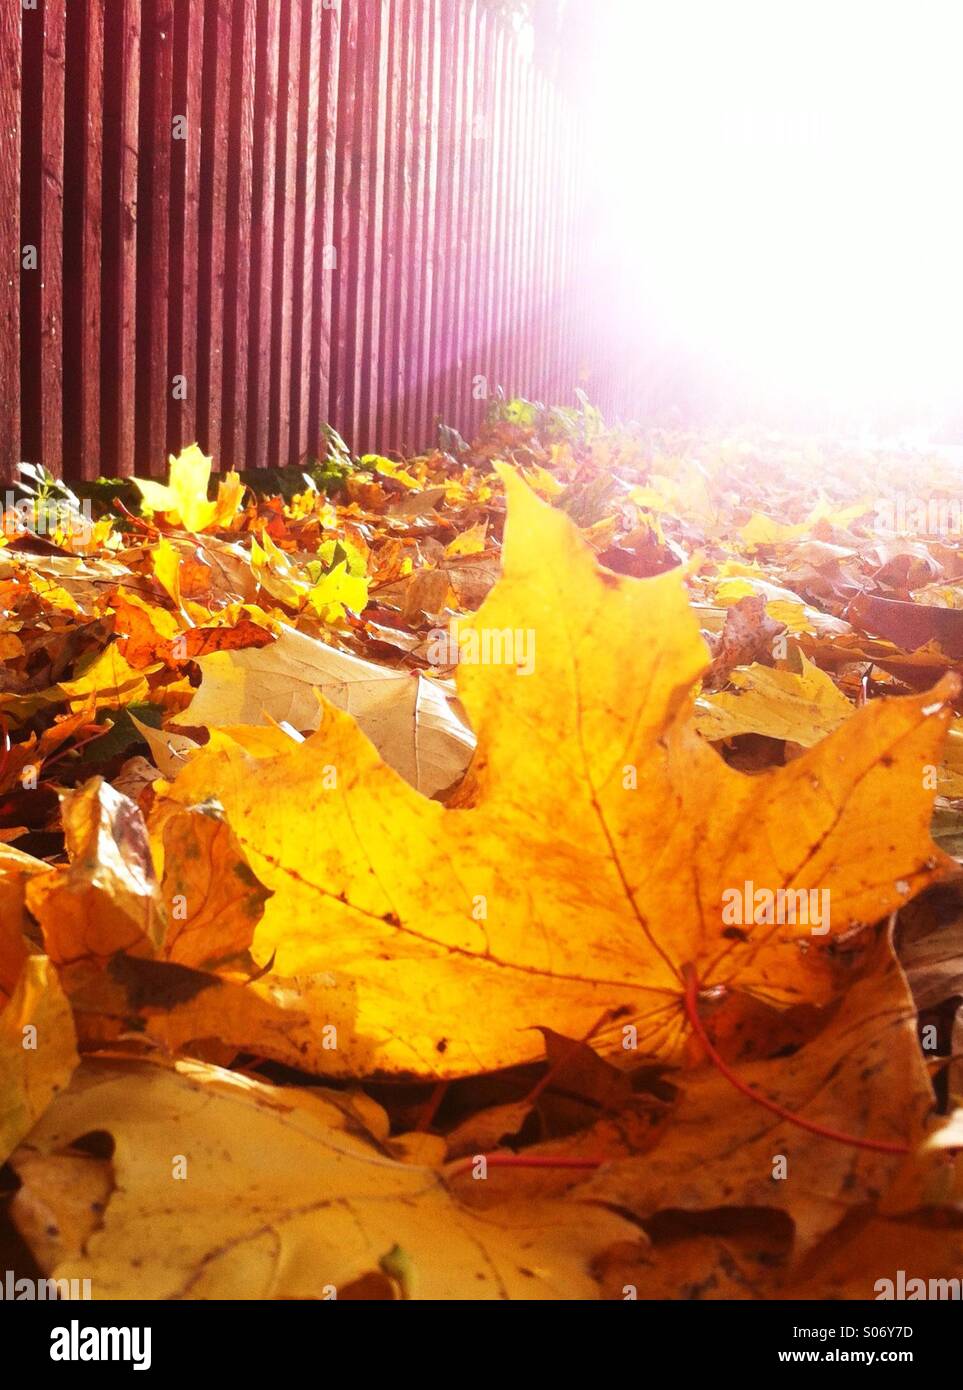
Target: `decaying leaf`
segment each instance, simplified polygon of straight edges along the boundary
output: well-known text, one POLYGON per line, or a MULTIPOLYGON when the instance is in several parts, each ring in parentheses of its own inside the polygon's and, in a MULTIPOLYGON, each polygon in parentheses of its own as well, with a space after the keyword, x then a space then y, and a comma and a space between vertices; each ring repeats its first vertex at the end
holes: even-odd
POLYGON ((636 1234, 629 1222, 598 1207, 577 1203, 511 1204, 479 1215, 461 1207, 437 1169, 398 1162, 356 1130, 342 1109, 304 1090, 274 1088, 200 1064, 182 1064, 175 1070, 143 1064, 89 1063, 36 1129, 13 1163, 29 1186, 37 1155, 61 1155, 94 1127, 113 1136, 114 1187, 99 1227, 87 1237, 82 1255, 74 1252, 50 1271, 53 1278, 89 1278, 96 1298, 125 1297, 132 1262, 136 1263, 141 1298, 334 1298, 379 1271, 397 1279, 400 1266, 407 1274, 397 1295, 420 1299, 595 1298, 599 1289, 589 1269, 595 1254, 636 1234))
POLYGON ((286 627, 272 647, 217 653, 199 658, 203 684, 189 707, 172 722, 188 727, 200 725, 213 729, 281 721, 302 732, 317 729, 321 716, 317 691, 338 708, 350 714, 379 751, 382 757, 418 790, 429 796, 452 786, 461 778, 473 750, 473 737, 438 686, 418 674, 390 671, 286 627))

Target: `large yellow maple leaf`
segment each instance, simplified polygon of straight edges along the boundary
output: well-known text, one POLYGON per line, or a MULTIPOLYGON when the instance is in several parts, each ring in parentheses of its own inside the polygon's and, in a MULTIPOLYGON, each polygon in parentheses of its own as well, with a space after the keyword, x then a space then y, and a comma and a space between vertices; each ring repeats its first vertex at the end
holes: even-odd
POLYGON ((704 986, 745 990, 777 1005, 825 1001, 833 991, 819 945, 860 923, 876 921, 953 865, 928 837, 931 803, 922 768, 939 760, 949 687, 920 697, 872 702, 835 733, 787 766, 752 778, 727 766, 693 727, 692 691, 709 660, 678 571, 639 581, 602 570, 570 521, 504 469, 509 505, 501 580, 457 639, 463 657, 457 686, 479 741, 469 778, 451 806, 424 798, 386 766, 350 717, 326 705, 319 730, 300 746, 269 730, 218 731, 180 776, 172 795, 189 803, 217 797, 258 878, 274 892, 253 942, 256 955, 274 953, 282 976, 331 976, 353 1019, 330 1058, 335 1071, 460 1075, 541 1057, 541 1024, 571 1037, 583 1036, 609 1012, 592 1045, 615 1054, 628 1044, 662 1057, 678 1056, 685 1039, 684 974, 691 965, 704 986), (820 906, 812 919, 792 919, 786 889, 820 906), (775 921, 756 921, 758 891, 772 894, 775 921), (732 922, 745 902, 749 920, 732 922))

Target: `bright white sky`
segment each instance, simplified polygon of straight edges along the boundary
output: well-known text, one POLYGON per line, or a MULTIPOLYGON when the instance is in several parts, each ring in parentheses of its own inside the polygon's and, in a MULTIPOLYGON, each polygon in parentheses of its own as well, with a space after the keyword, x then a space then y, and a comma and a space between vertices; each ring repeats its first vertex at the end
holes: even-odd
POLYGON ((796 393, 819 406, 873 407, 898 401, 909 414, 937 425, 955 395, 963 419, 963 91, 963 0, 621 0, 591 0, 611 26, 602 72, 593 74, 596 170, 603 196, 616 197, 617 213, 608 219, 607 256, 621 259, 625 311, 643 321, 662 320, 666 330, 740 386, 764 395, 796 393))

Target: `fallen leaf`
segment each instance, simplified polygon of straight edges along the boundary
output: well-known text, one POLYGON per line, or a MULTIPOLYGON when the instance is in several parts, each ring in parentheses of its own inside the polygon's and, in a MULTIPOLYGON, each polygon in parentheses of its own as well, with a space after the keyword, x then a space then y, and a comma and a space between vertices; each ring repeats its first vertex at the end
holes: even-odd
POLYGON ((620 1051, 624 1025, 637 1025, 640 1050, 666 1059, 684 1049, 683 966, 694 966, 703 984, 741 990, 780 1005, 825 1001, 831 993, 807 924, 725 926, 723 897, 751 885, 830 894, 833 937, 889 913, 953 865, 928 838, 932 793, 924 790, 920 768, 937 756, 949 716, 944 703, 951 686, 922 697, 874 702, 854 715, 851 723, 787 766, 751 778, 728 767, 691 727, 691 691, 706 665, 706 652, 677 574, 630 581, 600 569, 566 517, 541 502, 505 469, 510 505, 502 578, 472 622, 476 637, 529 632, 538 644, 531 674, 519 675, 519 660, 458 665, 458 689, 479 740, 469 782, 449 809, 420 796, 383 763, 351 718, 326 705, 319 731, 303 744, 256 756, 228 733, 216 733, 174 783, 177 800, 216 795, 258 878, 273 890, 253 947, 290 977, 330 970, 354 991, 359 1059, 377 1056, 380 1070, 450 1077, 534 1059, 539 1053, 535 1023, 572 1037, 584 1036, 605 1010, 619 1018, 596 1037, 601 1051, 620 1051), (326 784, 321 767, 336 768, 336 785, 326 784))
POLYGON ((152 510, 165 513, 171 522, 182 524, 187 531, 201 532, 212 525, 227 526, 233 518, 240 505, 243 488, 237 475, 229 472, 219 483, 218 499, 214 502, 209 501, 207 495, 211 472, 212 459, 204 455, 196 443, 184 448, 178 456, 169 458, 169 480, 167 486, 148 479, 133 479, 145 502, 152 510))
POLYGON ((31 954, 24 961, 18 981, 9 1000, 0 1012, 0 1162, 4 1162, 13 1149, 32 1128, 56 1094, 67 1085, 78 1062, 71 1010, 52 964, 46 957, 31 954))
POLYGON ((403 1250, 408 1297, 420 1300, 567 1299, 599 1297, 589 1266, 594 1255, 635 1233, 629 1222, 594 1205, 548 1202, 475 1214, 460 1207, 436 1169, 394 1161, 348 1124, 344 1111, 315 1092, 270 1087, 202 1064, 181 1064, 176 1071, 143 1063, 88 1063, 12 1161, 26 1183, 35 1182, 45 1155, 59 1159, 75 1140, 95 1128, 113 1137, 115 1185, 98 1229, 88 1236, 82 1256, 70 1255, 48 1272, 53 1279, 89 1278, 98 1298, 217 1299, 330 1298, 386 1265, 396 1268, 403 1250), (187 1180, 177 1181, 179 1163, 187 1180))
POLYGON ((228 729, 236 725, 263 725, 270 721, 283 722, 302 732, 317 729, 322 716, 316 691, 352 716, 386 761, 412 785, 429 796, 452 786, 463 774, 475 745, 472 736, 438 685, 416 673, 390 671, 283 625, 277 641, 268 647, 216 653, 198 658, 203 681, 189 708, 171 721, 175 726, 228 729))
POLYGON ((144 825, 137 806, 101 778, 94 778, 82 788, 62 797, 62 814, 70 864, 30 877, 26 887, 27 906, 40 925, 48 955, 59 965, 90 957, 104 961, 118 951, 152 955, 163 938, 166 925, 144 825))
POLYGON ((743 670, 731 670, 728 680, 733 689, 703 695, 698 699, 696 724, 702 734, 710 740, 725 739, 748 733, 789 740, 808 748, 841 727, 853 713, 853 706, 828 675, 800 654, 801 672, 755 664, 743 670))

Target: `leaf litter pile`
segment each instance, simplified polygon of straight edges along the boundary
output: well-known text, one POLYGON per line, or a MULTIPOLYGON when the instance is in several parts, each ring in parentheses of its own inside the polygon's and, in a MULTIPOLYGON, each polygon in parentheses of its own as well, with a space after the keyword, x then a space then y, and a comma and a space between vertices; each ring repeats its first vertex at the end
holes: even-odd
POLYGON ((443 430, 443 449, 414 459, 350 458, 333 434, 326 461, 266 496, 190 448, 171 461, 168 483, 95 484, 84 501, 33 469, 0 544, 0 1195, 0 1250, 20 1276, 90 1280, 93 1298, 874 1298, 904 1273, 918 1288, 963 1274, 963 1110, 963 876, 963 704, 954 670, 963 659, 963 542, 951 514, 954 480, 938 461, 755 437, 609 431, 593 410, 556 411, 501 402, 472 445, 443 430))

